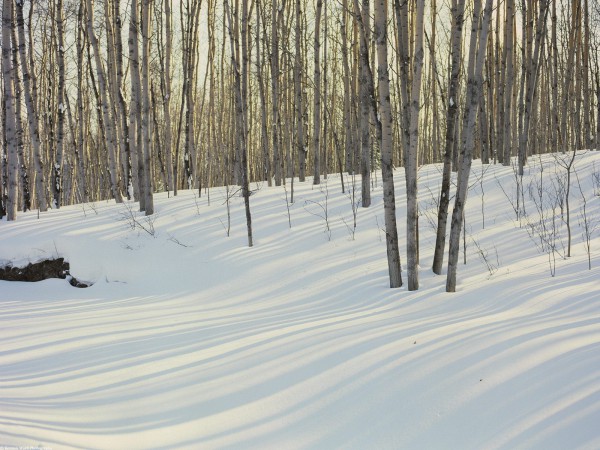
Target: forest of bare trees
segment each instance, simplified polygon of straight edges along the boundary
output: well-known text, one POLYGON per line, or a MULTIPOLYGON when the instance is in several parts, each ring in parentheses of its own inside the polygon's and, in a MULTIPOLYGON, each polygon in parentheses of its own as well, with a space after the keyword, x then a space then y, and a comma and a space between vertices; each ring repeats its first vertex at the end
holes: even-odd
POLYGON ((438 198, 437 237, 432 271, 440 274, 448 250, 447 291, 454 291, 460 238, 472 159, 512 167, 521 176, 531 154, 600 148, 600 1, 594 0, 272 0, 2 0, 2 135, 0 216, 16 221, 19 211, 38 210, 42 221, 46 209, 106 199, 139 201, 140 212, 154 214, 153 193, 193 188, 200 196, 211 186, 238 186, 245 202, 249 246, 253 244, 251 209, 252 183, 281 185, 299 182, 323 183, 332 172, 361 180, 355 185, 363 209, 371 206, 371 188, 378 178, 383 182, 387 252, 391 288, 402 285, 399 239, 406 239, 406 271, 409 290, 419 289, 419 166, 441 162, 438 198), (393 169, 403 167, 407 193, 407 205, 395 204, 393 169), (407 236, 397 236, 397 207, 405 211, 407 236))

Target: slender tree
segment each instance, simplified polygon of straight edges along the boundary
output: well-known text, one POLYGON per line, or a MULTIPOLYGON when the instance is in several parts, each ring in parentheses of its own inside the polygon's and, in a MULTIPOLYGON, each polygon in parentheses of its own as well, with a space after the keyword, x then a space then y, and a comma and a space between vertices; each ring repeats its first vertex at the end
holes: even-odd
POLYGON ((6 155, 7 173, 6 177, 7 191, 7 196, 5 205, 7 221, 17 220, 18 196, 18 162, 16 128, 16 122, 14 84, 14 72, 12 68, 11 53, 11 28, 13 27, 12 14, 12 0, 3 0, 2 21, 2 62, 4 105, 4 140, 7 148, 6 155))
POLYGON ((464 115, 463 120, 463 134, 461 146, 457 185, 457 189, 452 217, 449 245, 448 268, 446 287, 447 292, 454 292, 456 288, 456 276, 460 244, 460 239, 464 218, 464 209, 466 204, 468 185, 474 146, 474 131, 476 118, 481 92, 483 66, 486 53, 487 38, 492 12, 493 0, 486 0, 483 17, 480 17, 481 5, 481 0, 475 0, 474 4, 468 63, 468 80, 464 115))
POLYGON ((448 102, 446 116, 446 126, 445 145, 443 165, 442 183, 438 208, 438 218, 436 234, 436 242, 432 269, 435 274, 441 274, 446 240, 447 221, 450 198, 450 189, 452 165, 452 155, 456 133, 456 126, 458 113, 459 91, 459 83, 462 55, 462 29, 464 21, 464 0, 459 0, 453 3, 452 12, 451 45, 451 64, 448 91, 448 102))
POLYGON ((111 106, 109 102, 107 80, 102 62, 100 46, 94 30, 94 9, 92 0, 86 0, 87 24, 88 38, 93 50, 95 60, 100 103, 99 107, 102 112, 103 121, 106 133, 109 161, 110 181, 112 194, 117 203, 121 203, 123 200, 119 179, 117 161, 118 145, 116 139, 113 113, 111 115, 111 106))
MULTIPOLYGON (((29 134, 29 139, 32 145, 34 166, 35 170, 35 194, 38 209, 42 212, 47 211, 47 205, 45 191, 46 190, 44 174, 44 166, 42 158, 38 117, 36 111, 36 107, 33 95, 32 79, 27 55, 25 34, 24 27, 24 16, 23 12, 24 0, 17 0, 15 3, 16 22, 18 34, 18 49, 20 57, 20 63, 24 90, 23 90, 27 115, 27 119, 29 134)), ((29 8, 33 10, 33 3, 29 8)))
POLYGON ((395 191, 393 173, 393 142, 390 85, 389 78, 387 43, 387 0, 376 0, 375 7, 374 37, 376 41, 378 62, 378 79, 379 109, 381 113, 382 134, 381 149, 382 176, 383 182, 384 210, 386 233, 386 245, 390 288, 396 288, 402 286, 402 281, 395 207, 395 191))
POLYGON ((143 177, 145 202, 145 214, 150 215, 154 214, 152 177, 151 163, 152 129, 150 101, 151 97, 149 74, 152 18, 151 16, 153 0, 143 0, 142 7, 142 20, 141 24, 142 38, 142 64, 141 73, 142 85, 141 89, 142 93, 142 112, 141 117, 142 139, 142 152, 144 163, 143 177))
MULTIPOLYGON (((253 246, 253 237, 251 216, 249 199, 250 195, 247 165, 247 144, 246 140, 247 134, 245 127, 246 121, 245 117, 246 111, 244 107, 242 81, 241 73, 238 62, 239 61, 237 39, 237 34, 233 32, 235 27, 232 17, 231 9, 228 0, 224 0, 224 8, 227 19, 228 31, 230 39, 232 65, 234 72, 235 107, 236 123, 238 145, 241 147, 242 166, 241 175, 242 177, 241 182, 242 194, 244 198, 247 226, 248 244, 249 248, 253 246)), ((243 4, 242 9, 246 15, 248 13, 247 4, 247 0, 242 0, 243 4)))
POLYGON ((527 146, 530 129, 531 119, 533 112, 533 108, 536 98, 536 88, 540 64, 540 58, 547 28, 546 24, 550 0, 538 0, 539 9, 536 30, 535 47, 532 58, 526 62, 527 78, 525 98, 523 125, 519 139, 519 164, 518 173, 522 177, 527 155, 527 146))
POLYGON ((314 94, 313 117, 313 165, 314 169, 313 174, 313 184, 320 184, 321 164, 321 71, 320 52, 321 38, 320 34, 321 26, 321 20, 323 5, 323 0, 317 0, 315 16, 314 49, 314 94))

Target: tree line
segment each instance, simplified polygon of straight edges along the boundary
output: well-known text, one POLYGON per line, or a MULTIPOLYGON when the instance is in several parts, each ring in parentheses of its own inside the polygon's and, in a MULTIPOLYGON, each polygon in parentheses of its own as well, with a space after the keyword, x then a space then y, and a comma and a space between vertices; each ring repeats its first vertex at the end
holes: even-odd
POLYGON ((394 168, 403 167, 406 181, 407 279, 409 290, 419 289, 418 168, 424 164, 442 162, 433 271, 440 274, 448 245, 447 291, 455 291, 459 243, 472 159, 480 158, 483 164, 513 165, 521 177, 529 155, 586 148, 600 150, 600 2, 593 0, 247 0, 2 0, 2 147, 0 215, 15 221, 18 211, 37 209, 42 215, 48 208, 112 198, 117 202, 134 199, 148 216, 154 211, 152 194, 163 190, 176 195, 181 188, 202 191, 211 186, 239 185, 245 201, 249 246, 252 242, 250 182, 279 185, 305 181, 308 175, 315 185, 335 171, 346 177, 360 175, 360 206, 370 207, 373 181, 379 171, 383 182, 387 254, 391 288, 402 285, 394 193, 394 168), (456 172, 456 190, 451 193, 452 172, 456 172))

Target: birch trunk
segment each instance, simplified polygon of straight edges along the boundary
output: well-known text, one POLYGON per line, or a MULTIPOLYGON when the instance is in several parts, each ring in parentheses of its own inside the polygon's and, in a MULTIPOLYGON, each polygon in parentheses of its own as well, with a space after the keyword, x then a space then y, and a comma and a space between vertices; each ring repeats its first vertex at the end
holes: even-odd
POLYGON ((126 102, 123 93, 123 55, 121 9, 121 0, 112 0, 112 11, 107 11, 107 17, 110 13, 112 23, 106 25, 112 29, 114 48, 114 73, 115 75, 114 84, 111 90, 113 94, 113 102, 117 119, 115 125, 120 137, 121 161, 124 179, 124 185, 127 191, 127 198, 131 199, 133 195, 132 168, 131 163, 131 151, 128 138, 129 132, 129 127, 126 102))
POLYGON ((296 118, 296 137, 298 157, 298 173, 300 182, 305 182, 306 162, 307 152, 304 134, 304 111, 302 85, 302 69, 301 32, 302 28, 301 21, 301 0, 296 0, 295 17, 295 50, 294 73, 295 112, 296 118))
POLYGON ((267 105, 266 94, 261 55, 261 42, 260 38, 261 34, 261 5, 260 0, 258 0, 256 4, 256 26, 257 30, 255 38, 256 50, 256 59, 257 81, 259 89, 261 121, 261 134, 262 162, 261 179, 268 182, 268 185, 271 185, 270 164, 270 160, 268 144, 267 105))
MULTIPOLYGON (((424 56, 423 40, 424 28, 424 0, 417 0, 417 5, 415 21, 415 43, 413 59, 413 68, 411 92, 409 133, 410 143, 406 157, 405 171, 407 191, 407 260, 408 290, 415 290, 419 289, 418 256, 419 249, 418 234, 418 206, 417 202, 418 196, 417 176, 419 147, 419 125, 420 97, 422 77, 422 71, 424 56)), ((405 25, 408 29, 408 24, 406 20, 405 25)))
MULTIPOLYGON (((231 49, 231 57, 234 74, 234 85, 235 113, 237 121, 237 135, 241 149, 242 167, 242 194, 244 198, 247 226, 248 244, 249 248, 253 246, 253 238, 251 217, 249 199, 250 195, 247 166, 247 143, 245 138, 247 134, 244 128, 245 121, 244 116, 245 112, 241 77, 240 69, 238 63, 239 59, 237 41, 237 34, 234 39, 234 26, 231 12, 228 0, 224 0, 224 7, 227 18, 231 49)), ((243 0, 242 11, 247 14, 247 0, 243 0)))
POLYGON ((575 0, 572 4, 572 12, 571 17, 572 21, 569 32, 569 38, 567 50, 567 63, 564 77, 562 79, 564 80, 563 91, 564 100, 561 106, 562 115, 561 120, 561 136, 560 143, 562 153, 566 153, 569 149, 569 143, 568 139, 569 135, 568 130, 568 121, 571 103, 572 99, 570 94, 574 67, 574 59, 576 44, 576 30, 578 26, 579 9, 578 7, 579 3, 575 0))
POLYGON ((584 139, 586 149, 592 149, 594 132, 592 128, 591 120, 592 114, 590 98, 590 80, 589 76, 590 72, 590 63, 589 59, 590 49, 590 31, 589 4, 588 0, 584 0, 583 12, 584 38, 582 52, 582 72, 583 120, 584 118, 583 130, 585 134, 584 139))
POLYGON ((16 128, 14 82, 14 73, 12 69, 11 54, 11 29, 13 25, 12 20, 12 0, 3 0, 2 21, 2 64, 5 114, 4 131, 6 146, 6 154, 7 174, 6 187, 7 191, 6 204, 6 216, 8 221, 12 221, 17 219, 18 190, 18 160, 16 136, 16 128))
POLYGON ((474 146, 474 133, 477 113, 481 92, 483 66, 486 52, 486 45, 493 4, 493 0, 486 0, 483 18, 480 18, 481 0, 474 0, 473 21, 469 52, 467 93, 463 125, 463 134, 460 155, 457 189, 452 217, 449 245, 448 270, 446 288, 446 292, 456 292, 456 276, 460 245, 460 240, 464 217, 464 209, 466 204, 469 178, 474 146))
POLYGON ((370 73, 368 38, 367 33, 369 28, 370 6, 369 0, 362 0, 362 11, 356 0, 355 0, 355 12, 359 23, 360 39, 359 52, 360 74, 359 82, 360 102, 360 136, 361 150, 360 154, 361 170, 361 206, 367 208, 371 203, 370 180, 371 168, 370 115, 369 81, 370 73))
POLYGON ((546 24, 549 4, 551 0, 538 0, 539 8, 536 32, 535 47, 532 58, 527 64, 528 71, 525 98, 523 126, 519 141, 519 159, 518 174, 522 177, 527 157, 527 147, 529 135, 532 111, 536 100, 536 91, 537 79, 539 71, 539 61, 546 34, 546 24))
POLYGON ((56 56, 58 70, 57 103, 58 101, 56 144, 56 158, 53 165, 53 208, 60 208, 62 200, 62 177, 64 145, 64 130, 66 106, 65 103, 65 90, 64 31, 63 6, 62 0, 56 0, 55 7, 54 16, 57 26, 56 56))
POLYGON ((141 71, 142 79, 142 114, 141 118, 142 138, 142 153, 144 161, 144 178, 143 178, 145 202, 145 216, 154 214, 151 157, 152 134, 151 109, 151 97, 149 77, 149 65, 151 40, 151 8, 154 0, 144 0, 142 6, 142 67, 141 71))
POLYGON ((131 93, 131 98, 129 112, 129 119, 128 136, 132 167, 132 181, 134 193, 134 197, 138 199, 140 211, 145 211, 145 205, 146 197, 144 191, 143 149, 141 135, 141 116, 142 112, 141 97, 141 84, 139 64, 139 53, 138 36, 139 18, 138 14, 139 10, 139 5, 138 0, 131 0, 131 7, 129 33, 128 41, 130 65, 131 93))
POLYGON ((314 96, 313 119, 313 165, 314 171, 313 184, 317 185, 320 184, 321 163, 320 158, 321 147, 320 143, 321 133, 321 78, 320 55, 320 29, 323 0, 317 0, 315 20, 314 49, 314 96))
MULTIPOLYGON (((44 171, 40 138, 39 123, 36 111, 36 106, 33 95, 32 78, 28 61, 26 49, 26 41, 24 27, 24 18, 23 11, 24 1, 15 1, 15 8, 18 36, 18 47, 21 63, 21 67, 23 78, 25 104, 26 106, 28 127, 30 139, 33 151, 33 157, 35 172, 35 188, 37 205, 40 212, 45 212, 47 209, 47 205, 45 192, 44 171)), ((33 3, 29 8, 33 8, 33 3)))
POLYGON ((88 35, 93 51, 95 60, 98 82, 98 86, 101 103, 100 107, 102 111, 103 120, 106 133, 107 145, 108 149, 111 191, 114 198, 118 204, 123 202, 122 194, 120 190, 117 161, 117 145, 113 118, 111 114, 109 101, 107 93, 108 88, 100 54, 99 44, 93 28, 94 19, 93 4, 93 0, 86 0, 87 12, 87 27, 88 35))
POLYGON ((282 18, 284 4, 284 0, 273 0, 272 4, 271 19, 271 87, 272 97, 271 101, 272 105, 272 138, 273 168, 275 185, 280 186, 282 182, 282 162, 283 164, 281 149, 281 121, 279 111, 280 104, 279 81, 280 72, 279 61, 279 30, 282 18))
POLYGON ((14 6, 11 15, 11 38, 13 43, 12 48, 12 68, 14 75, 15 103, 15 114, 16 134, 17 152, 19 161, 21 188, 21 203, 22 211, 29 211, 31 208, 31 193, 29 179, 28 161, 25 156, 24 147, 24 133, 22 119, 22 105, 21 85, 19 73, 18 48, 15 21, 14 6))
POLYGON ((77 47, 77 111, 78 122, 79 126, 76 127, 77 141, 75 147, 75 152, 78 170, 78 177, 77 181, 78 187, 78 195, 77 200, 86 204, 89 200, 88 186, 86 181, 85 166, 85 154, 86 132, 84 124, 83 76, 85 43, 84 42, 84 25, 85 5, 83 2, 79 4, 77 24, 78 22, 77 39, 76 43, 77 47))
POLYGON ((504 118, 503 129, 504 137, 503 135, 504 151, 503 160, 505 167, 510 165, 512 150, 511 152, 512 142, 512 127, 513 125, 511 121, 512 103, 511 87, 514 82, 513 48, 514 14, 514 0, 506 0, 506 7, 505 32, 505 52, 504 56, 506 71, 506 75, 505 79, 506 85, 505 89, 506 94, 505 98, 505 102, 503 106, 503 114, 504 118))
POLYGON ((398 233, 397 229, 395 203, 395 191, 393 173, 393 138, 388 61, 387 44, 387 0, 376 0, 375 7, 374 36, 376 41, 378 64, 378 86, 379 108, 381 115, 382 132, 381 149, 381 157, 384 203, 384 212, 386 232, 386 245, 390 288, 396 288, 402 286, 401 266, 399 252, 398 233))
POLYGON ((345 139, 345 168, 347 173, 353 173, 354 163, 354 151, 353 134, 352 130, 353 126, 351 102, 351 73, 349 64, 348 51, 347 26, 348 10, 348 0, 343 0, 341 15, 342 15, 340 27, 340 31, 342 38, 340 43, 341 47, 343 72, 344 96, 344 117, 345 139))

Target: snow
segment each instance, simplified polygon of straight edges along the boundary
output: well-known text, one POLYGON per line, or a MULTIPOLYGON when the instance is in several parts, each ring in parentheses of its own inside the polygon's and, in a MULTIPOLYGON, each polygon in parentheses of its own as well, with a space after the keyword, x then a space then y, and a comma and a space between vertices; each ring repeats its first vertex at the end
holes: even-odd
MULTIPOLYGON (((377 175, 370 209, 358 208, 356 234, 352 235, 351 179, 345 179, 347 194, 341 194, 339 176, 329 175, 326 184, 294 183, 295 203, 290 205, 290 229, 284 188, 253 184, 252 208, 255 246, 247 249, 243 198, 231 197, 231 237, 227 237, 226 188, 214 188, 209 198, 187 190, 169 199, 165 193, 155 195, 155 215, 148 219, 136 211, 137 203, 96 202, 48 211, 38 221, 36 212, 21 214, 16 222, 1 222, 0 260, 20 264, 60 255, 70 261, 72 276, 95 284, 87 289, 72 288, 65 279, 21 284, 0 281, 0 445, 98 449, 112 448, 367 449, 600 449, 600 364, 600 197, 594 194, 594 174, 600 171, 600 152, 578 154, 570 194, 573 241, 572 258, 563 258, 567 226, 558 219, 555 277, 550 276, 551 257, 527 231, 539 216, 530 194, 542 166, 546 203, 563 171, 552 156, 531 157, 524 177, 526 218, 519 224, 510 202, 516 195, 514 168, 497 165, 485 170, 475 161, 466 215, 467 265, 459 265, 457 294, 444 293, 445 277, 430 272, 435 236, 431 222, 441 179, 439 164, 420 168, 421 290, 388 289, 381 180, 377 175), (587 214, 595 228, 591 241, 591 271, 582 238, 581 199, 577 176, 587 201, 587 214), (330 237, 323 216, 326 206, 330 237)), ((396 174, 399 234, 405 236, 404 179, 401 169, 396 174)), ((406 260, 403 240, 400 254, 406 260)))

